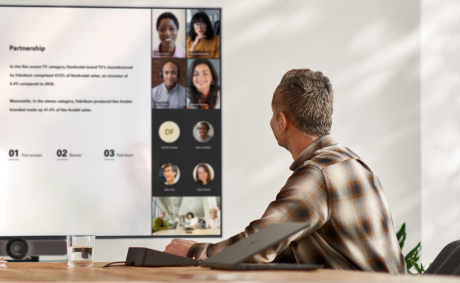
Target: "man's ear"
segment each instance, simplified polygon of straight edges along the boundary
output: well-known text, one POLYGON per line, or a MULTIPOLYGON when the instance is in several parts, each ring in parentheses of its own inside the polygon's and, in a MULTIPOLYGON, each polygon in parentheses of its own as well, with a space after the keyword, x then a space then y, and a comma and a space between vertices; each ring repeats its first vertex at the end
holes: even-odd
POLYGON ((278 118, 278 124, 280 125, 280 129, 283 133, 286 130, 287 126, 287 119, 284 113, 282 112, 280 112, 278 118))

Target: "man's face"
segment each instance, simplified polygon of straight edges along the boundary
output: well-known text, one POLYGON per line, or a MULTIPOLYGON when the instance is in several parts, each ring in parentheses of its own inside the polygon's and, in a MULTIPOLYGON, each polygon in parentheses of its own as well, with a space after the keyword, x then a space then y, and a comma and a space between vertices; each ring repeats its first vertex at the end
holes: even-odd
POLYGON ((165 219, 164 218, 166 214, 165 211, 161 211, 160 216, 161 219, 165 219))
POLYGON ((163 77, 166 88, 170 89, 174 87, 178 80, 178 78, 177 76, 179 71, 177 67, 174 63, 170 62, 167 62, 163 67, 163 71, 162 69, 163 75, 163 77))
POLYGON ((286 139, 283 134, 280 128, 279 121, 279 117, 280 113, 276 113, 278 112, 272 107, 272 117, 270 121, 270 125, 276 140, 281 147, 287 148, 287 144, 286 139))
POLYGON ((173 171, 171 166, 167 166, 169 167, 165 167, 163 171, 163 174, 165 178, 168 183, 174 183, 175 179, 177 173, 173 171))

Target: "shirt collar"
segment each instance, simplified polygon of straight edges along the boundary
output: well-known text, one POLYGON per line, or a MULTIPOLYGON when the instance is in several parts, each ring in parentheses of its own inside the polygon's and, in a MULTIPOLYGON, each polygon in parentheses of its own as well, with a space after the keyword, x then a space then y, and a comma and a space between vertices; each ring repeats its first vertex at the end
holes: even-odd
POLYGON ((295 170, 300 166, 307 160, 311 159, 314 155, 316 151, 325 147, 337 144, 335 140, 332 135, 327 135, 318 139, 307 147, 293 162, 290 167, 290 170, 294 171, 295 170))
POLYGON ((162 85, 164 90, 165 91, 169 94, 173 93, 176 89, 178 87, 178 83, 176 82, 175 86, 171 89, 171 92, 169 92, 165 85, 164 81, 162 85))

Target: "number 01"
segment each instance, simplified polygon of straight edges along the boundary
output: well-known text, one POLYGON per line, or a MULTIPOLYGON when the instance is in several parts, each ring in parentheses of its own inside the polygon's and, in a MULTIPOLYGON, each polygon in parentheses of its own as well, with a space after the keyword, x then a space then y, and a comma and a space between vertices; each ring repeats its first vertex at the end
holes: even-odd
POLYGON ((9 156, 12 157, 16 156, 17 158, 18 156, 18 150, 16 149, 17 150, 12 150, 12 148, 9 152, 9 156))

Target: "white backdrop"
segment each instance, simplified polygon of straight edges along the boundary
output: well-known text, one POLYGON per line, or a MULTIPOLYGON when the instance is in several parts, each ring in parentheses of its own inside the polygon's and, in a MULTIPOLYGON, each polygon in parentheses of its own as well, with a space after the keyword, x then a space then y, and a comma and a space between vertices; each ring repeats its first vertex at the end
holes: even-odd
MULTIPOLYGON (((151 131, 133 125, 147 124, 151 117, 150 96, 151 67, 150 50, 150 11, 146 9, 86 9, 44 8, 39 10, 32 8, 5 8, 0 10, 0 30, 2 47, 0 51, 0 91, 2 95, 0 103, 0 131, 2 138, 0 148, 0 164, 5 165, 4 185, 0 187, 0 199, 8 200, 0 206, 0 233, 7 236, 22 235, 26 236, 78 234, 115 235, 135 235, 151 233, 151 181, 140 183, 139 170, 131 169, 137 164, 151 164, 151 131), (53 74, 54 87, 26 87, 10 86, 10 73, 53 74), (7 161, 6 156, 12 145, 22 153, 43 153, 43 157, 15 163, 7 161), (106 162, 103 158, 103 152, 107 147, 137 155, 115 162, 106 162), (35 44, 45 45, 46 52, 10 52, 8 44, 27 46, 35 44), (89 69, 85 66, 95 64, 133 66, 132 71, 122 70, 89 69), (68 154, 82 154, 82 158, 70 158, 56 165, 55 149, 69 150, 68 154), (10 98, 35 100, 42 99, 45 103, 8 104, 10 98), (14 107, 41 110, 48 107, 54 111, 13 113, 9 110, 14 107), (41 67, 43 65, 63 67, 59 71, 55 69, 25 68, 20 65, 41 67), (91 101, 104 100, 110 103, 74 103, 77 99, 91 101), (86 112, 60 112, 69 108, 91 110, 86 112), (84 74, 101 77, 74 78, 66 76, 84 74), (11 25, 19 18, 28 19, 12 29, 11 25), (83 65, 84 69, 68 69, 66 65, 83 65), (47 99, 58 101, 64 100, 72 103, 46 103, 47 99), (131 103, 112 103, 110 102, 130 99, 131 103), (138 154, 144 147, 148 148, 147 154, 138 154), (124 78, 110 78, 105 75, 118 75, 124 78), (119 45, 119 38, 123 38, 127 42, 119 45), (127 21, 123 25, 119 20, 121 16, 127 21), (16 65, 21 68, 11 69, 10 65, 16 65), (104 33, 104 41, 98 40, 104 33)), ((14 76, 15 83, 37 81, 14 76)))
MULTIPOLYGON (((331 80, 335 93, 335 109, 333 119, 333 133, 338 141, 356 152, 379 174, 392 211, 395 228, 406 222, 408 231, 405 253, 423 238, 424 261, 430 261, 449 239, 460 238, 460 232, 450 227, 458 221, 458 206, 459 190, 454 190, 459 169, 458 139, 460 134, 454 125, 460 102, 457 97, 459 45, 457 12, 460 6, 455 1, 379 0, 288 0, 247 1, 241 0, 207 1, 203 0, 109 1, 2 1, 1 4, 95 5, 222 8, 222 49, 223 169, 223 238, 239 233, 252 220, 261 216, 269 202, 273 199, 290 174, 288 167, 292 161, 289 153, 277 145, 269 127, 271 96, 282 76, 289 69, 306 67, 324 72, 331 80), (439 221, 437 211, 450 211, 447 221, 439 221), (433 198, 439 190, 450 201, 433 198), (441 234, 443 239, 434 245, 434 239, 441 234), (449 9, 451 2, 455 3, 453 11, 449 9), (431 67, 436 67, 434 75, 431 67), (439 93, 439 83, 443 87, 439 93)), ((113 239, 96 241, 96 261, 109 261, 124 260, 129 246, 143 246, 162 250, 170 239, 113 239)), ((220 239, 204 239, 212 242, 220 239)))
POLYGON ((449 0, 440 1, 424 0, 422 7, 422 108, 422 136, 421 140, 422 150, 422 240, 423 262, 430 262, 447 243, 460 239, 460 114, 460 16, 460 2, 449 0))

